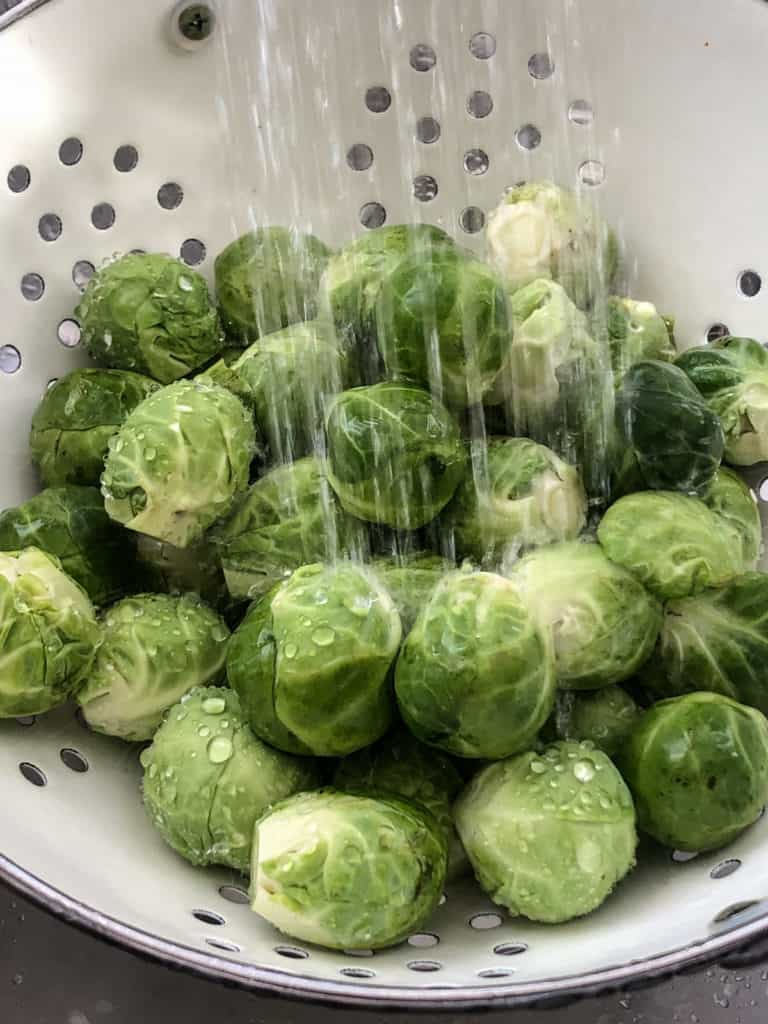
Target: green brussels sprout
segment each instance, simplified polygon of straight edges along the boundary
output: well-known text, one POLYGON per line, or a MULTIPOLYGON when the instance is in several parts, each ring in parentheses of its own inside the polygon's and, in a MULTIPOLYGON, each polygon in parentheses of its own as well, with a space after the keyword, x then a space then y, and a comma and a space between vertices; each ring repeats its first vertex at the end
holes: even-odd
POLYGON ((736 465, 750 465, 768 459, 768 352, 759 342, 748 338, 726 337, 708 345, 690 348, 678 357, 677 364, 688 376, 704 397, 710 408, 720 419, 725 436, 725 460, 736 465))
POLYGON ((406 384, 388 382, 345 391, 331 402, 326 419, 328 454, 328 478, 345 511, 362 519, 406 530, 416 529, 433 520, 449 501, 465 472, 466 456, 458 425, 446 408, 422 389, 406 384))
POLYGON ((743 560, 744 548, 742 535, 724 519, 697 498, 675 492, 645 491, 624 496, 607 510, 597 530, 598 539, 609 559, 633 573, 651 593, 661 600, 690 596, 709 586, 721 586, 744 570, 743 560))
POLYGON ((597 544, 574 541, 543 547, 527 555, 514 566, 510 578, 541 628, 551 634, 558 682, 563 689, 595 689, 630 678, 651 654, 660 630, 662 615, 661 606, 632 574, 609 559, 597 544))
POLYGON ((76 370, 57 380, 49 387, 32 418, 30 441, 31 457, 45 486, 69 484, 98 486, 110 438, 116 433, 136 406, 161 386, 146 376, 127 371, 86 368, 76 370))
POLYGON ((106 367, 143 373, 166 385, 194 371, 216 357, 223 348, 224 338, 216 309, 210 298, 206 281, 201 275, 179 260, 163 254, 134 253, 125 255, 102 266, 91 278, 74 313, 81 326, 82 339, 95 363, 106 367))
POLYGON ((640 709, 630 694, 619 686, 610 685, 592 692, 561 691, 558 696, 552 724, 557 738, 566 740, 589 741, 611 758, 622 750, 640 715, 640 709))
POLYGON ((142 594, 124 599, 107 610, 102 622, 102 641, 86 684, 77 695, 86 723, 95 731, 130 741, 149 740, 160 724, 164 713, 194 686, 214 684, 223 678, 229 630, 221 618, 195 595, 142 594))
POLYGON ((20 505, 0 512, 0 551, 17 551, 30 547, 35 547, 58 558, 64 571, 84 589, 94 604, 99 605, 110 603, 132 588, 134 572, 132 563, 135 556, 133 542, 107 517, 99 491, 93 487, 62 486, 48 488, 20 505))
POLYGON ((266 227, 247 233, 227 246, 216 258, 214 267, 215 284, 220 312, 229 343, 243 347, 260 337, 301 321, 313 319, 317 312, 317 298, 320 279, 331 252, 316 236, 280 227, 266 227))
POLYGON ((92 605, 84 590, 64 572, 58 559, 33 547, 21 551, 0 553, 0 719, 43 713, 61 704, 74 695, 87 676, 100 636, 92 605))
POLYGON ((453 824, 452 803, 463 786, 463 779, 449 757, 420 743, 406 730, 402 728, 384 737, 373 746, 350 755, 339 762, 333 780, 336 789, 350 793, 366 793, 374 796, 383 792, 395 794, 426 807, 444 831, 448 845, 448 881, 457 878, 468 870, 468 861, 453 824))
POLYGON ((724 439, 719 419, 708 407, 701 395, 688 378, 677 366, 657 360, 647 360, 636 363, 626 371, 617 396, 616 415, 619 428, 627 445, 635 454, 642 478, 648 489, 675 490, 701 495, 711 483, 723 457, 724 439))
POLYGON ((196 542, 213 522, 228 512, 237 493, 247 487, 250 463, 256 448, 255 430, 246 409, 236 397, 222 387, 202 381, 179 381, 156 392, 137 406, 111 441, 101 484, 108 515, 128 528, 182 548, 196 542))
POLYGON ((728 526, 741 535, 743 546, 743 569, 748 570, 756 568, 762 549, 762 526, 758 504, 754 493, 736 472, 721 466, 716 474, 709 488, 701 498, 711 510, 724 519, 728 526))
POLYGON ((229 605, 228 590, 216 550, 207 537, 185 548, 179 548, 143 534, 136 534, 136 552, 139 572, 144 584, 144 589, 153 592, 172 594, 195 593, 211 606, 222 610, 229 605))
POLYGON ((671 601, 666 605, 664 619, 655 656, 641 677, 645 687, 657 697, 671 697, 695 691, 703 691, 719 693, 768 714, 768 575, 749 571, 720 588, 704 590, 696 596, 671 601))
POLYGON ((339 347, 332 327, 320 321, 292 325, 284 330, 264 336, 244 351, 238 359, 229 366, 228 373, 235 383, 222 381, 248 405, 253 407, 257 424, 268 446, 272 463, 287 463, 318 448, 318 439, 321 435, 325 399, 346 387, 350 382, 344 355, 339 347))
POLYGON ((512 293, 541 278, 557 281, 580 308, 587 308, 598 294, 609 287, 618 264, 618 246, 612 232, 592 207, 581 196, 546 181, 519 184, 509 190, 488 219, 487 240, 491 262, 496 265, 512 293))
POLYGON ((444 247, 429 254, 428 259, 416 254, 403 258, 383 280, 375 310, 378 343, 388 377, 408 379, 428 388, 447 405, 461 408, 481 402, 500 371, 510 348, 512 327, 507 296, 501 281, 490 267, 454 248, 444 247))
POLYGON ((372 568, 390 595, 399 613, 404 637, 410 631, 419 613, 442 576, 453 567, 447 560, 436 555, 425 552, 416 552, 409 555, 377 558, 372 563, 372 568))
POLYGON ((372 743, 388 730, 392 716, 389 674, 401 640, 401 625, 395 606, 379 581, 362 567, 345 562, 333 566, 305 565, 253 605, 233 636, 227 659, 227 674, 231 687, 239 694, 244 711, 255 734, 274 746, 290 753, 343 756, 372 743))
POLYGON ((642 714, 619 763, 636 803, 638 827, 667 847, 693 852, 711 850, 727 845, 758 818, 768 798, 768 723, 762 713, 719 694, 697 692, 658 703, 642 714))
POLYGON ((634 867, 636 845, 635 814, 630 792, 608 756, 588 743, 560 742, 546 748, 541 754, 530 752, 487 766, 470 782, 454 807, 457 828, 480 884, 493 901, 507 908, 511 914, 546 923, 559 923, 590 913, 602 904, 614 887, 634 867))
POLYGON ((181 697, 180 702, 170 709, 149 747, 140 754, 144 772, 142 789, 145 807, 162 836, 173 849, 196 866, 225 865, 245 874, 249 872, 255 822, 270 806, 298 792, 318 787, 319 782, 314 763, 272 749, 253 735, 243 715, 238 696, 227 688, 196 687, 181 697))
POLYGON ((647 360, 674 361, 677 355, 674 337, 674 321, 660 315, 652 303, 624 297, 613 296, 608 299, 606 313, 607 329, 612 367, 616 383, 620 384, 626 372, 638 362, 647 360))
POLYGON ((327 790, 300 794, 281 802, 256 823, 251 880, 252 909, 281 931, 300 940, 335 949, 376 949, 396 944, 424 925, 441 898, 446 874, 447 853, 444 832, 426 811, 401 799, 346 794, 327 790))
POLYGON ((345 514, 338 504, 326 478, 323 460, 314 455, 273 469, 255 483, 237 499, 230 515, 213 529, 211 537, 217 549, 230 594, 236 598, 255 598, 261 596, 301 565, 324 560, 332 562, 339 556, 361 551, 365 541, 362 525, 345 514))
POLYGON ((445 525, 453 530, 459 554, 497 563, 510 555, 514 558, 522 549, 576 537, 586 524, 586 498, 578 471, 563 461, 551 450, 526 438, 491 438, 488 444, 485 464, 475 478, 468 475, 459 486, 453 499, 444 514, 445 525))
POLYGON ((407 726, 418 739, 458 756, 473 758, 500 758, 529 747, 553 708, 555 691, 554 661, 546 636, 539 630, 511 582, 494 573, 456 571, 445 576, 434 589, 404 644, 396 666, 395 687, 400 711, 407 726))

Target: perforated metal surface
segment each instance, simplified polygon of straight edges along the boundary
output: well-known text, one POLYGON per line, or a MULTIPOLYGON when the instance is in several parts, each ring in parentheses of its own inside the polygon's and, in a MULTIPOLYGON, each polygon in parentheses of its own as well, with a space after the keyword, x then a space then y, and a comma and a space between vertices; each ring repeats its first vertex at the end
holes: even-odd
MULTIPOLYGON (((377 223, 421 219, 440 224, 481 250, 484 217, 505 187, 522 178, 547 177, 588 190, 623 235, 628 289, 677 315, 680 342, 699 343, 716 324, 765 340, 766 155, 758 133, 767 68, 768 7, 757 0, 582 1, 422 0, 221 0, 213 37, 194 50, 179 49, 169 28, 171 3, 52 0, 0 32, 0 311, 0 505, 16 503, 36 488, 27 460, 26 429, 32 410, 50 380, 82 361, 73 307, 93 268, 113 252, 153 248, 180 254, 209 274, 214 253, 250 223, 301 223, 333 245, 377 223)), ((65 710, 33 723, 0 722, 0 774, 4 803, 0 832, 1 872, 62 910, 135 947, 249 984, 338 1000, 466 1004, 572 991, 674 967, 763 930, 761 901, 768 889, 768 823, 761 821, 725 853, 688 860, 653 854, 597 915, 556 929, 507 920, 469 882, 455 889, 421 934, 402 946, 367 958, 298 947, 256 918, 242 902, 241 882, 226 873, 195 871, 173 855, 152 830, 139 803, 137 750, 90 735, 65 710)), ((761 496, 768 498, 760 467, 751 476, 761 496)))

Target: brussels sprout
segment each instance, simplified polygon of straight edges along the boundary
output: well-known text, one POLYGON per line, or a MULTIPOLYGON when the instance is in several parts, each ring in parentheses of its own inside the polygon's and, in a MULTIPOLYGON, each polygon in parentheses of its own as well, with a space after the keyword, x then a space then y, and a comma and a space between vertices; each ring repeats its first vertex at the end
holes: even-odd
POLYGON ((510 574, 510 578, 542 628, 551 634, 558 682, 564 689, 594 689, 628 679, 651 654, 660 630, 662 614, 660 605, 629 572, 609 560, 597 543, 568 542, 537 549, 518 562, 510 574))
POLYGON ((497 563, 507 555, 516 556, 521 549, 577 537, 586 522, 586 501, 580 477, 576 469, 563 461, 551 450, 526 438, 497 438, 489 440, 484 471, 478 474, 478 480, 468 475, 460 485, 444 516, 446 526, 453 529, 459 554, 497 563))
POLYGON ((452 803, 463 786, 463 779, 450 759, 434 749, 421 744, 404 728, 384 737, 376 744, 342 759, 337 766, 333 781, 335 788, 350 793, 366 793, 374 796, 385 791, 425 806, 444 831, 448 845, 448 880, 457 878, 468 869, 468 861, 453 824, 452 803))
POLYGON ((522 183, 509 190, 488 219, 487 239, 491 261, 497 266, 512 293, 537 279, 544 278, 560 283, 579 307, 587 308, 597 294, 609 286, 618 265, 618 248, 614 235, 593 208, 579 195, 548 182, 522 183))
POLYGON ((744 570, 743 559, 744 546, 741 534, 697 498, 674 492, 644 491, 624 496, 608 509, 597 530, 598 539, 609 559, 633 573, 660 600, 689 596, 709 586, 721 586, 744 570))
POLYGON ((433 591, 406 640, 396 666, 395 686, 398 703, 405 723, 418 739, 456 755, 473 758, 500 758, 524 749, 532 742, 554 705, 555 683, 553 656, 544 634, 539 631, 512 583, 497 574, 457 572, 446 575, 433 591))
POLYGON ((294 796, 280 803, 257 822, 253 847, 251 894, 253 910, 283 932, 298 939, 335 949, 377 949, 398 943, 423 925, 438 904, 445 880, 447 857, 446 842, 442 829, 423 808, 395 798, 344 794, 328 790, 294 796))
POLYGON ((638 719, 640 709, 628 692, 618 686, 610 685, 593 692, 560 691, 552 721, 557 738, 566 740, 589 741, 612 758, 623 748, 638 719))
POLYGON ((338 345, 332 327, 320 321, 295 324, 282 331, 266 335, 247 349, 228 369, 229 376, 236 382, 221 380, 247 404, 254 407, 257 424, 269 447, 272 462, 285 463, 316 449, 321 432, 325 399, 350 384, 345 358, 338 345))
POLYGON ((194 371, 217 356, 223 347, 224 337, 215 307, 210 298, 205 278, 179 260, 163 254, 142 254, 125 255, 104 265, 93 275, 74 313, 81 325, 82 339, 95 362, 105 367, 142 372, 166 385, 194 371))
POLYGON ((736 465, 750 465, 768 459, 768 352, 758 341, 746 338, 725 337, 709 345, 688 349, 678 357, 677 364, 688 376, 704 397, 712 410, 720 419, 725 436, 726 461, 736 465))
POLYGON ((4 718, 43 713, 65 702, 82 684, 91 665, 100 637, 93 608, 84 590, 64 572, 58 559, 33 547, 17 552, 0 552, 0 718, 4 718))
POLYGON ((627 446, 635 453, 641 474, 647 489, 676 490, 700 495, 707 489, 719 467, 724 451, 724 438, 719 419, 707 406, 702 396, 678 367, 661 361, 648 360, 637 363, 627 370, 617 396, 617 422, 627 446))
POLYGON ((85 589, 94 605, 111 603, 133 587, 135 573, 132 564, 135 555, 133 543, 106 515, 99 490, 89 487, 64 486, 48 488, 16 507, 0 512, 0 551, 14 551, 35 547, 58 558, 64 571, 85 589))
POLYGON ((501 369, 510 347, 512 326, 507 297, 501 281, 489 266, 454 249, 445 247, 431 253, 427 259, 417 254, 404 258, 383 280, 376 306, 377 337, 387 374, 391 377, 409 379, 431 389, 434 394, 450 406, 464 407, 481 402, 501 369))
POLYGON ((195 593, 211 606, 222 609, 229 604, 227 587, 216 550, 207 537, 185 548, 179 548, 143 534, 136 534, 136 554, 145 590, 171 594, 195 593))
POLYGON ((643 684, 658 697, 673 697, 687 692, 702 691, 720 693, 768 714, 768 575, 750 572, 736 578, 722 588, 705 590, 696 596, 672 601, 667 604, 657 651, 642 677, 643 684))
POLYGON ((265 593, 301 565, 323 560, 333 561, 339 556, 361 551, 365 541, 362 526, 341 510, 327 482, 323 460, 315 456, 311 456, 271 470, 238 499, 229 517, 215 527, 211 537, 218 550, 229 591, 236 598, 255 598, 265 593))
POLYGON ((616 383, 620 383, 625 373, 638 362, 648 360, 658 360, 666 362, 673 362, 677 354, 674 337, 672 320, 661 316, 652 303, 624 297, 611 296, 606 304, 607 325, 611 362, 616 383))
POLYGON ((417 529, 434 519, 451 498, 465 471, 466 455, 457 424, 446 408, 419 387, 392 382, 348 390, 332 400, 326 419, 329 481, 346 511, 362 519, 408 530, 417 529))
POLYGON ((137 406, 111 441, 101 485, 108 515, 128 528, 184 548, 197 540, 214 521, 228 512, 236 494, 247 486, 250 463, 256 449, 254 425, 241 402, 223 387, 205 382, 180 381, 156 392, 137 406))
POLYGON ((297 322, 312 319, 316 314, 319 282, 331 251, 315 236, 279 227, 268 227, 247 233, 226 247, 215 260, 215 283, 220 312, 229 343, 244 346, 265 335, 297 322))
POLYGON ((98 486, 110 437, 116 433, 127 417, 141 401, 161 386, 147 377, 126 371, 85 368, 76 370, 59 379, 49 387, 33 416, 30 438, 31 459, 38 469, 43 483, 48 486, 70 484, 98 486))
POLYGON ((762 550, 762 525, 757 500, 753 492, 736 472, 721 466, 712 483, 702 499, 711 510, 724 519, 728 526, 741 535, 743 546, 743 568, 748 571, 755 568, 762 550))
POLYGON ((453 567, 445 558, 425 552, 416 552, 411 555, 374 559, 372 567, 390 595, 399 613, 404 637, 410 631, 419 613, 442 576, 453 567))
POLYGON ((658 703, 642 714, 619 764, 636 802, 638 827, 666 846, 685 851, 708 851, 727 845, 758 818, 768 798, 768 723, 762 713, 719 694, 698 692, 658 703))
POLYGON ((245 874, 249 871, 255 821, 273 804, 303 790, 316 788, 319 780, 313 763, 275 750, 254 737, 242 713, 238 696, 226 688, 193 688, 171 710, 154 736, 152 745, 142 752, 144 803, 151 818, 167 843, 195 866, 226 865, 245 874))
POLYGON ((233 636, 227 659, 228 682, 239 695, 253 732, 277 748, 292 753, 343 756, 372 743, 388 730, 392 715, 388 675, 401 641, 401 624, 394 604, 378 580, 364 568, 346 562, 333 566, 305 565, 254 605, 233 636))
POLYGON ((606 755, 588 743, 564 742, 552 745, 540 754, 530 752, 490 765, 475 776, 455 805, 456 826, 481 886, 495 902, 507 908, 512 914, 547 923, 558 923, 589 913, 601 905, 618 882, 634 867, 636 846, 635 815, 631 796, 618 771, 606 755))
POLYGON ((222 619, 195 595, 144 594, 123 599, 108 610, 102 622, 102 642, 86 684, 77 696, 86 722, 95 731, 130 741, 149 740, 160 724, 164 712, 194 686, 217 683, 223 676, 229 631, 222 619))

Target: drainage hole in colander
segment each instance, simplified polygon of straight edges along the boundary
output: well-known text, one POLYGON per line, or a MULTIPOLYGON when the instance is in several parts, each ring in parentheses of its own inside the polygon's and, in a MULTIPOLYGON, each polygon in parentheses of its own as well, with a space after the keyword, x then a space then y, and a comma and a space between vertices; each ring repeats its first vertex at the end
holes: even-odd
POLYGON ((60 322, 57 329, 57 336, 60 343, 66 347, 73 348, 79 345, 81 337, 81 329, 79 323, 75 320, 68 318, 60 322))
MULTIPOLYGON (((46 387, 46 392, 52 388, 54 384, 56 384, 59 378, 55 377, 56 378, 52 378, 47 382, 46 387)), ((29 717, 33 717, 35 716, 31 716, 29 717)))
POLYGON ((384 206, 377 202, 368 202, 363 205, 359 212, 360 223, 367 229, 374 229, 380 227, 385 223, 387 214, 384 206))
POLYGON ((206 938, 205 940, 206 944, 212 948, 228 952, 238 953, 241 952, 241 947, 237 944, 218 939, 206 938))
POLYGON ((687 863, 699 856, 698 852, 683 851, 679 850, 674 850, 671 855, 671 860, 675 863, 687 863))
POLYGON ((539 146, 542 138, 540 130, 534 124, 525 124, 516 130, 515 135, 515 140, 520 148, 527 151, 531 151, 539 146))
POLYGON ((439 140, 441 133, 441 127, 439 122, 434 117, 428 116, 419 118, 417 122, 416 129, 416 136, 419 141, 425 144, 433 144, 439 140))
POLYGON ((90 261, 80 260, 74 264, 72 271, 72 278, 73 282, 78 289, 84 290, 95 271, 95 266, 90 261))
POLYGON ((477 976, 481 978, 491 979, 509 977, 515 972, 508 968, 487 968, 477 971, 477 976))
POLYGON ((448 898, 447 892, 443 892, 440 897, 438 902, 438 906, 442 906, 447 902, 448 898))
POLYGON ((21 762, 18 767, 20 772, 25 779, 32 784, 38 787, 45 787, 47 784, 47 777, 41 769, 32 763, 26 762, 21 762))
POLYGON ((762 285, 761 275, 754 270, 749 269, 741 272, 738 278, 738 287, 741 294, 747 298, 753 298, 757 296, 761 289, 762 285))
POLYGON ((236 904, 246 905, 250 902, 248 893, 243 887, 232 885, 221 885, 218 890, 220 896, 229 902, 236 904))
POLYGON ((376 972, 372 969, 351 967, 340 969, 339 973, 344 976, 361 979, 368 979, 376 976, 376 972))
POLYGON ((11 168, 7 175, 7 184, 10 191, 14 193, 19 193, 23 192, 29 187, 31 180, 31 175, 29 169, 24 165, 19 164, 11 168))
POLYGON ((424 932, 412 934, 407 940, 408 945, 419 948, 425 948, 437 946, 441 940, 437 934, 424 932))
POLYGON ((472 234, 480 232, 485 225, 485 213, 478 207, 472 206, 464 209, 459 216, 459 223, 462 229, 466 232, 472 234))
MULTIPOLYGON (((764 502, 768 502, 768 477, 765 477, 758 486, 758 491, 757 491, 759 499, 764 502)), ((765 808, 762 812, 765 813, 765 808)))
POLYGON ((592 187, 598 187, 604 183, 605 177, 605 167, 603 163, 597 160, 590 159, 583 162, 578 169, 578 175, 581 182, 586 185, 592 187))
POLYGON ((467 111, 473 117, 480 119, 487 117, 493 111, 493 101, 492 96, 487 92, 482 90, 472 91, 467 100, 467 111))
POLYGON ((574 100, 569 106, 568 111, 568 118, 574 124, 580 126, 585 126, 589 125, 593 122, 594 114, 592 106, 587 100, 574 100))
POLYGON ((77 750, 73 748, 62 748, 60 751, 60 757, 65 766, 75 773, 86 773, 89 769, 89 764, 85 756, 77 750))
POLYGON ((47 242, 52 242, 57 240, 61 235, 63 227, 61 219, 56 213, 45 213, 40 218, 38 224, 38 232, 41 238, 47 242))
POLYGON ((485 32, 477 32, 471 38, 469 42, 469 49, 473 56, 480 60, 486 60, 491 58, 496 52, 496 40, 492 34, 485 32))
POLYGON ((21 355, 18 349, 14 345, 7 344, 0 347, 0 372, 7 374, 11 374, 15 373, 20 369, 22 361, 21 355))
POLYGON ((721 322, 716 322, 711 325, 706 332, 706 342, 711 343, 730 335, 730 330, 728 326, 721 322))
POLYGON ((309 953, 305 950, 299 947, 285 945, 282 945, 274 947, 274 952, 283 957, 296 960, 304 960, 309 958, 309 953))
POLYGON ((414 178, 413 185, 413 194, 415 198, 421 202, 428 202, 433 200, 438 194, 438 184, 436 179, 430 175, 419 175, 414 178))
POLYGON ((434 68, 437 61, 437 57, 434 49, 430 46, 426 44, 418 44, 412 47, 409 57, 411 67, 418 72, 426 72, 434 68))
POLYGON ((473 916, 469 919, 468 923, 471 928, 475 930, 490 930, 501 926, 503 922, 502 917, 496 913, 481 913, 473 916))
POLYGON ((23 727, 31 727, 36 723, 37 719, 36 715, 19 716, 15 720, 17 724, 23 727))
POLYGON ((207 249, 203 242, 198 239, 191 238, 185 240, 180 247, 180 256, 185 263, 190 266, 196 266, 204 262, 207 253, 207 249))
POLYGON ((406 966, 411 970, 418 972, 433 972, 441 970, 443 966, 441 962, 433 960, 414 960, 407 962, 406 966))
POLYGON ((192 911, 192 914, 194 918, 203 923, 214 926, 224 926, 226 923, 226 919, 220 915, 214 912, 203 909, 197 909, 192 911))
POLYGON ((493 951, 496 955, 505 956, 513 956, 525 953, 528 949, 528 944, 521 942, 516 943, 510 942, 504 942, 494 946, 493 951))
POLYGON ((97 204, 92 208, 91 215, 91 224, 98 230, 105 230, 109 229, 114 225, 116 218, 116 213, 114 208, 110 203, 102 202, 97 204))
POLYGON ((166 182, 158 189, 157 198, 158 203, 162 209, 169 211, 177 209, 183 201, 184 195, 182 187, 177 182, 166 182))
POLYGON ((761 901, 755 900, 743 901, 731 905, 725 908, 716 915, 713 919, 713 924, 718 924, 727 921, 749 909, 757 905, 761 901))
POLYGON ((365 96, 365 102, 367 109, 373 113, 382 113, 387 111, 391 105, 391 95, 388 89, 383 86, 372 86, 367 89, 365 96))
POLYGON ((465 153, 463 163, 466 172, 473 175, 481 175, 487 172, 490 162, 487 153, 481 149, 471 149, 465 153))
POLYGON ((531 77, 538 80, 543 80, 549 78, 554 74, 555 66, 550 54, 546 52, 539 52, 534 54, 529 58, 528 65, 528 71, 531 77))
POLYGON ((356 171, 363 171, 369 169, 373 163, 374 155, 371 147, 363 143, 356 143, 350 147, 347 153, 346 158, 347 163, 350 168, 356 171))
POLYGON ((369 958, 374 956, 374 951, 367 949, 359 949, 351 950, 343 950, 344 954, 351 957, 362 958, 369 958))
POLYGON ((63 141, 59 147, 58 155, 61 163, 66 166, 73 166, 80 162, 84 151, 83 143, 79 138, 73 137, 69 137, 63 141))
POLYGON ((126 144, 117 148, 114 155, 113 162, 115 169, 122 173, 126 173, 134 170, 138 163, 139 159, 139 155, 137 149, 132 145, 126 144))
POLYGON ((715 880, 725 878, 733 874, 741 867, 742 861, 737 858, 731 858, 721 862, 710 871, 710 877, 715 880))

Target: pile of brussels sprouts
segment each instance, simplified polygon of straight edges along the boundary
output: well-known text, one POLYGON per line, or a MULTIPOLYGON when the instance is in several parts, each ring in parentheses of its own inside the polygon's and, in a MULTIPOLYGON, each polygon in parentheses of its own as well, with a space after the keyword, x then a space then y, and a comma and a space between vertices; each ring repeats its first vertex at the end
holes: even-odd
POLYGON ((370 949, 398 943, 422 925, 437 905, 446 881, 472 870, 484 891, 511 914, 557 923, 594 911, 635 864, 638 830, 667 847, 698 852, 727 845, 757 819, 768 796, 768 580, 758 572, 762 528, 754 495, 731 468, 768 458, 768 353, 754 340, 730 337, 677 354, 672 323, 649 302, 611 294, 619 250, 612 232, 580 198, 547 182, 511 188, 488 222, 486 261, 466 251, 436 226, 383 226, 332 252, 316 238, 281 228, 261 228, 232 243, 215 260, 216 301, 200 274, 165 255, 136 253, 112 260, 95 272, 75 312, 94 367, 75 370, 50 385, 32 418, 31 454, 44 490, 0 515, 0 717, 39 715, 73 698, 91 730, 143 744, 143 799, 150 817, 169 846, 195 865, 224 865, 250 876, 253 909, 287 934, 334 949, 370 949))

